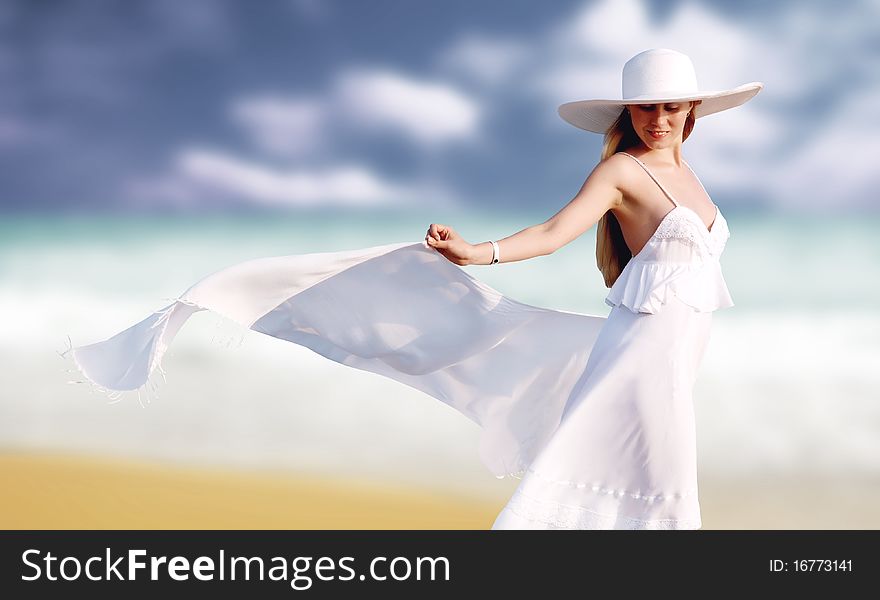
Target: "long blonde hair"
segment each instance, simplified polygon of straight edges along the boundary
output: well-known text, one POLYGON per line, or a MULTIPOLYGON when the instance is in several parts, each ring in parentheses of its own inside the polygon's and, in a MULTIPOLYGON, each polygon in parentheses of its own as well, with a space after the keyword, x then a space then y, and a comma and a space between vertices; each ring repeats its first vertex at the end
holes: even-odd
MULTIPOLYGON (((618 219, 610 209, 599 220, 597 225, 596 254, 597 265, 603 276, 606 287, 611 288, 633 255, 624 239, 618 219)), ((627 150, 640 144, 641 140, 634 130, 628 109, 624 108, 605 134, 601 159, 604 160, 618 152, 627 150)), ((687 140, 695 125, 694 105, 689 112, 683 129, 682 140, 687 140)))

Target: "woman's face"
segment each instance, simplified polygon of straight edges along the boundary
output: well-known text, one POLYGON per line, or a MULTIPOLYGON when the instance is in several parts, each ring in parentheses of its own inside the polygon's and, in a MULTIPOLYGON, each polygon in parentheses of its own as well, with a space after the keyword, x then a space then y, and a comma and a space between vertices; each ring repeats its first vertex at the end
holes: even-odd
POLYGON ((689 101, 660 104, 644 104, 628 105, 634 130, 646 146, 651 149, 659 149, 672 147, 681 142, 683 135, 683 129, 689 112, 695 103, 689 101))

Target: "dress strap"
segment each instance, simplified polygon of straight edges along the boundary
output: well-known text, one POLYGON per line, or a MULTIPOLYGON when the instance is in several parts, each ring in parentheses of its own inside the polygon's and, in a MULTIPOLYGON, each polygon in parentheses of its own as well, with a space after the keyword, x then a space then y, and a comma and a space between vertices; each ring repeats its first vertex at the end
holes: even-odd
POLYGON ((642 161, 636 157, 632 155, 625 152, 617 152, 621 154, 628 156, 637 162, 646 172, 653 180, 663 192, 677 208, 679 206, 678 202, 674 198, 666 189, 642 161))
POLYGON ((682 159, 682 162, 687 166, 690 171, 694 176, 700 185, 704 192, 707 197, 711 200, 711 197, 697 174, 687 162, 682 159))

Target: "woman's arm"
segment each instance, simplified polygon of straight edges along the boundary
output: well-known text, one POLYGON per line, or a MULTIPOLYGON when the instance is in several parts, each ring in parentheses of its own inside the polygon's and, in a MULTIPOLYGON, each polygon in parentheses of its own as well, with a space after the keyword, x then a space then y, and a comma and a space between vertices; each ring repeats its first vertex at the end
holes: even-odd
MULTIPOLYGON (((531 226, 503 239, 498 240, 501 262, 515 262, 539 256, 551 254, 572 241, 591 228, 611 208, 619 205, 623 198, 619 183, 622 179, 623 164, 620 157, 612 156, 598 164, 592 171, 575 197, 552 217, 543 223, 531 226)), ((472 245, 467 260, 467 264, 489 265, 493 256, 493 248, 491 242, 485 242, 480 244, 472 245)))

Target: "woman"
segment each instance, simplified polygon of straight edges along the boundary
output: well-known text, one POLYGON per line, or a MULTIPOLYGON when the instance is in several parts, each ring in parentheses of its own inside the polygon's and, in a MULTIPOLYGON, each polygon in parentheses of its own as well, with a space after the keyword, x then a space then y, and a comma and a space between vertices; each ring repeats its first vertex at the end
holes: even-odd
POLYGON ((444 225, 431 225, 425 240, 347 251, 262 258, 234 265, 203 278, 165 307, 109 339, 66 351, 89 383, 112 393, 146 388, 178 331, 193 314, 208 309, 255 331, 304 346, 338 363, 390 377, 444 402, 482 427, 479 455, 494 475, 522 477, 522 482, 494 524, 496 528, 699 528, 691 390, 709 331, 712 310, 732 305, 717 261, 728 235, 726 222, 681 158, 681 144, 699 117, 744 103, 761 89, 759 82, 724 92, 699 92, 690 59, 671 50, 649 50, 631 59, 623 69, 623 99, 568 103, 559 108, 561 116, 578 127, 607 134, 604 157, 575 199, 551 219, 500 241, 472 246, 444 225), (597 258, 610 292, 605 301, 613 307, 608 318, 530 306, 505 296, 455 265, 511 262, 553 252, 598 222, 597 258))
POLYGON ((566 404, 560 426, 528 468, 520 485, 492 528, 577 528, 694 529, 702 527, 697 492, 697 468, 692 389, 709 335, 712 311, 733 305, 721 272, 719 258, 729 234, 725 219, 682 156, 682 143, 692 132, 696 118, 744 103, 763 87, 757 82, 726 92, 699 92, 690 58, 667 48, 638 53, 623 69, 623 100, 575 102, 560 106, 560 114, 573 125, 606 134, 602 159, 573 200, 549 220, 496 242, 470 245, 450 227, 432 223, 426 238, 428 244, 457 265, 507 263, 550 254, 581 235, 598 221, 597 260, 610 292, 605 302, 614 307, 595 342, 576 394, 566 404))

